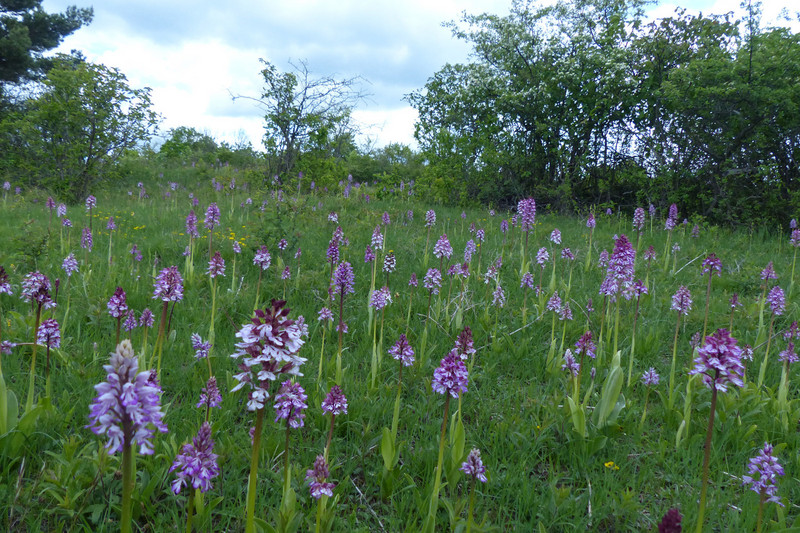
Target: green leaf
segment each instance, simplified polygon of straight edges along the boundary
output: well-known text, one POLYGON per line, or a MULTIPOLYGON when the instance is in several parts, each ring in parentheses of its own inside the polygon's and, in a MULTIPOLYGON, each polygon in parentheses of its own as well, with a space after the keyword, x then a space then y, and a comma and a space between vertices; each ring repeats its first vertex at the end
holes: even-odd
POLYGON ((390 428, 383 427, 382 436, 380 447, 385 468, 388 470, 392 470, 396 463, 396 458, 395 447, 390 428))
POLYGON ((459 467, 464 458, 465 444, 465 431, 462 420, 458 420, 455 425, 455 429, 453 435, 453 440, 451 444, 451 464, 459 467))
POLYGON ((576 432, 580 437, 584 438, 587 436, 586 429, 586 415, 583 406, 579 407, 575 404, 572 398, 568 396, 567 399, 570 411, 573 426, 576 432))
POLYGON ((18 419, 18 404, 17 399, 13 391, 7 389, 3 376, 0 374, 0 435, 4 435, 16 427, 18 419))
POLYGON ((603 385, 600 401, 596 407, 594 414, 594 420, 596 428, 601 429, 614 421, 624 405, 624 396, 622 405, 618 407, 617 405, 623 383, 623 373, 620 367, 620 351, 617 351, 612 360, 611 369, 603 385))

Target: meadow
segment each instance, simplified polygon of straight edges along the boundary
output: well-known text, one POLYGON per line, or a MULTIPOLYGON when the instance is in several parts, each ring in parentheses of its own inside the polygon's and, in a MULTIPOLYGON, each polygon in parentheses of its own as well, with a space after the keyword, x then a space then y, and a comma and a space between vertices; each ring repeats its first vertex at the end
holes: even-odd
POLYGON ((42 191, 3 191, 0 219, 0 264, 7 275, 7 292, 0 291, 1 341, 12 343, 2 355, 0 403, 0 529, 10 531, 124 531, 130 521, 133 531, 557 531, 655 531, 670 508, 681 512, 684 530, 721 531, 782 531, 800 526, 797 368, 793 365, 798 303, 794 268, 800 234, 786 228, 719 228, 692 213, 671 214, 668 205, 646 206, 635 215, 603 209, 567 218, 526 202, 512 209, 466 209, 426 204, 408 184, 396 190, 344 182, 335 190, 318 190, 310 180, 283 185, 248 183, 231 169, 218 169, 209 180, 187 172, 95 192, 97 204, 57 205, 42 191), (103 432, 96 399, 118 340, 130 338, 140 371, 156 371, 137 385, 164 413, 131 444, 103 432), (283 355, 269 377, 254 378, 255 355, 243 329, 261 308, 259 322, 285 334, 272 345, 283 355), (209 444, 195 435, 208 420, 217 464, 199 481, 173 464, 189 443, 209 444), (761 481, 749 463, 766 445, 784 472, 761 481), (335 384, 347 398, 347 409, 333 416, 320 407, 335 384), (165 292, 163 271, 173 266, 182 280, 181 297, 165 292), (393 356, 392 349, 404 334, 415 358, 407 367, 393 356), (37 326, 55 319, 61 341, 52 347, 54 335, 35 341, 37 326), (222 401, 201 403, 211 374, 216 378, 222 401), (306 476, 321 455, 327 463, 327 479, 306 476), (196 215, 198 236, 191 239, 186 225, 190 209, 196 215), (220 210, 211 230, 203 226, 211 203, 220 210), (51 284, 30 290, 34 271, 46 276, 51 284), (68 274, 63 262, 72 253, 78 268, 68 274), (308 481, 332 496, 312 497, 308 481), (691 374, 705 354, 713 365, 691 374), (208 264, 217 251, 225 269, 217 262, 210 277, 208 264), (152 443, 152 453, 136 453, 143 440, 152 443), (703 371, 718 385, 715 392, 704 384, 703 371), (152 325, 142 326, 144 309, 152 311, 152 325), (172 491, 181 471, 188 486, 172 491), (754 491, 745 476, 764 482, 754 491))

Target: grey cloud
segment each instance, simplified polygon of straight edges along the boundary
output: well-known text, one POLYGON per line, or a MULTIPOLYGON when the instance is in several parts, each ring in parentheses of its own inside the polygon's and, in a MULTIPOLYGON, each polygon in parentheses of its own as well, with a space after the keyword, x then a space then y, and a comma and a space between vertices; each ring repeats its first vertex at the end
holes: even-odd
MULTIPOLYGON (((139 37, 164 46, 176 46, 184 42, 217 39, 235 48, 261 51, 262 56, 283 70, 289 70, 288 60, 306 60, 313 74, 346 78, 360 76, 372 84, 365 86, 379 105, 397 105, 404 94, 423 85, 427 79, 447 61, 458 61, 466 48, 454 40, 438 20, 416 16, 399 2, 345 1, 319 3, 312 9, 299 9, 286 2, 255 2, 247 0, 231 0, 226 3, 180 0, 142 1, 106 0, 95 6, 95 26, 110 27, 130 37, 139 37), (387 91, 378 93, 378 87, 387 91)), ((70 3, 62 0, 47 0, 46 9, 62 10, 70 3)))

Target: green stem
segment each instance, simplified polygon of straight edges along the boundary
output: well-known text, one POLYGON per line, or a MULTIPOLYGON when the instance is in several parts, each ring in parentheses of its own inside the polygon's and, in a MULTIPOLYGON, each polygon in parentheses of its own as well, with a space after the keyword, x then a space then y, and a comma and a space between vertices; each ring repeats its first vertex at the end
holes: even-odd
POLYGON ((380 370, 382 365, 383 353, 384 326, 385 307, 381 310, 380 333, 378 339, 378 360, 377 362, 378 366, 378 370, 380 370))
POLYGON ((768 362, 769 353, 770 353, 771 340, 773 332, 774 320, 774 312, 771 317, 768 335, 766 348, 765 355, 759 370, 758 382, 757 384, 759 389, 763 383, 768 362))
POLYGON ((326 333, 326 330, 323 324, 322 339, 320 353, 320 358, 318 370, 318 375, 317 382, 321 384, 321 377, 323 364, 324 354, 324 349, 326 333))
POLYGON ((319 533, 322 531, 321 526, 321 521, 324 510, 324 502, 327 496, 323 496, 318 499, 317 503, 317 507, 315 529, 315 533, 319 533))
POLYGON ((763 510, 766 499, 765 489, 762 489, 760 493, 760 497, 758 513, 757 518, 757 525, 756 532, 761 533, 762 529, 763 510))
POLYGON ((256 492, 256 486, 259 456, 259 452, 263 421, 264 413, 264 408, 257 410, 256 417, 253 444, 248 485, 246 513, 246 533, 255 533, 254 515, 256 492))
POLYGON ((331 413, 331 421, 328 434, 326 445, 324 451, 324 456, 327 462, 328 456, 333 434, 335 417, 335 414, 331 413))
POLYGON ((157 362, 157 375, 161 376, 160 368, 161 366, 161 360, 163 348, 163 344, 165 335, 166 322, 169 302, 164 300, 163 304, 158 337, 156 342, 157 362))
POLYGON ((110 268, 112 264, 112 246, 113 230, 111 230, 109 234, 108 258, 108 264, 110 268))
POLYGON ((398 429, 399 423, 399 414, 401 398, 402 384, 402 375, 403 367, 401 363, 398 383, 397 392, 394 407, 392 424, 391 428, 392 436, 392 442, 396 443, 398 429))
MULTIPOLYGON (((377 325, 373 325, 372 328, 373 336, 371 364, 371 388, 375 388, 376 384, 377 374, 377 338, 376 340, 377 332, 377 325)), ((375 316, 373 321, 377 322, 377 316, 375 316)))
MULTIPOLYGON (((132 497, 134 485, 134 473, 133 458, 134 452, 127 436, 123 445, 122 470, 122 482, 123 488, 121 508, 121 516, 120 531, 123 533, 130 533, 132 526, 132 497)), ((126 430, 126 434, 131 433, 126 430)))
POLYGON ((209 343, 214 344, 215 340, 215 320, 216 304, 217 284, 217 280, 215 276, 212 281, 212 302, 210 322, 209 337, 209 343))
POLYGON ((708 319, 711 289, 712 279, 713 272, 709 272, 709 278, 707 288, 706 302, 705 306, 704 321, 703 331, 701 339, 701 342, 703 342, 706 336, 708 319))
POLYGON ((612 353, 612 356, 617 353, 618 349, 619 323, 620 325, 620 299, 621 293, 617 295, 616 304, 615 314, 614 337, 614 349, 612 353))
POLYGON ((443 459, 448 415, 450 396, 447 392, 445 398, 444 415, 441 429, 439 450, 433 492, 432 492, 428 516, 431 524, 435 524, 435 516, 438 509, 438 499, 441 482, 441 478, 443 459))
MULTIPOLYGON (((2 326, 4 322, 4 320, 2 312, 2 306, 0 306, 0 341, 2 341, 2 326)), ((2 369, 2 354, 0 351, 0 378, 1 380, 3 376, 2 369)))
POLYGON ((37 333, 40 325, 41 315, 41 304, 38 303, 35 317, 34 336, 34 341, 32 347, 32 351, 31 368, 29 378, 29 388, 26 403, 25 411, 28 412, 33 408, 34 398, 35 374, 35 367, 37 351, 38 346, 36 340, 37 333))
POLYGON ((259 268, 259 275, 257 283, 256 291, 256 296, 253 311, 257 310, 259 306, 260 287, 262 278, 263 270, 264 269, 259 268))
POLYGON ((471 531, 474 518, 474 499, 475 487, 476 483, 474 477, 471 483, 471 488, 470 492, 468 513, 467 530, 466 528, 467 533, 470 533, 471 531))
POLYGON ((677 352, 677 344, 681 314, 679 312, 674 335, 672 360, 670 374, 668 402, 668 409, 671 410, 674 404, 674 387, 675 375, 677 352))
POLYGON ((46 347, 46 376, 45 395, 48 399, 52 398, 52 388, 50 374, 50 347, 49 342, 46 347))
POLYGON ((640 301, 640 295, 637 295, 634 316, 632 331, 631 342, 631 346, 629 360, 628 376, 627 383, 629 388, 631 386, 633 363, 635 355, 636 333, 637 322, 638 316, 638 312, 640 301))
POLYGON ((719 370, 716 370, 712 386, 712 396, 710 409, 709 422, 705 443, 704 456, 702 475, 702 484, 699 508, 699 512, 696 530, 697 533, 701 533, 703 526, 706 500, 711 443, 717 398, 717 390, 714 385, 719 375, 719 370))
POLYGON ((594 228, 591 228, 589 241, 585 263, 584 271, 587 272, 589 271, 591 264, 592 248, 592 244, 593 234, 594 228))
POLYGON ((192 533, 193 527, 193 498, 191 494, 187 498, 187 512, 186 529, 186 533, 192 533))
POLYGON ((336 364, 336 372, 335 381, 337 385, 341 385, 342 375, 342 359, 343 337, 343 303, 344 295, 342 290, 340 293, 339 319, 338 334, 338 348, 336 364))
POLYGON ((231 285, 231 292, 235 292, 236 271, 236 258, 237 254, 234 254, 234 258, 232 264, 231 285))
POLYGON ((285 448, 284 453, 284 495, 287 495, 290 485, 290 466, 289 462, 290 448, 290 428, 289 421, 291 417, 291 412, 289 417, 287 417, 286 422, 285 448))
POLYGON ((408 333, 410 324, 410 320, 412 308, 413 299, 415 291, 415 289, 412 285, 411 292, 411 294, 409 300, 408 310, 407 312, 406 329, 405 333, 408 337, 408 333))

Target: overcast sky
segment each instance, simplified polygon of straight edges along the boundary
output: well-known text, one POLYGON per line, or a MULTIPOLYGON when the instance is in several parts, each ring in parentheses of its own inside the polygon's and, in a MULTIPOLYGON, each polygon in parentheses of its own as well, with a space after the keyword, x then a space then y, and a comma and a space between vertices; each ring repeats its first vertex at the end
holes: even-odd
MULTIPOLYGON (((446 63, 466 62, 470 46, 453 38, 443 22, 460 19, 462 12, 507 14, 511 0, 224 0, 101 0, 94 3, 94 21, 66 39, 59 51, 81 50, 90 61, 118 68, 128 77, 131 87, 151 87, 154 107, 163 117, 162 132, 178 126, 189 126, 231 143, 244 134, 258 150, 262 144, 263 120, 260 110, 247 100, 232 101, 231 94, 257 97, 261 93, 260 58, 270 61, 282 72, 290 69, 288 61, 306 61, 312 74, 333 76, 339 79, 361 76, 365 81, 362 88, 372 96, 357 107, 354 116, 364 133, 358 142, 382 146, 393 141, 413 145, 413 127, 417 114, 403 99, 406 94, 423 87, 429 77, 446 63)), ((705 14, 738 10, 740 0, 685 0, 681 2, 662 1, 651 11, 655 17, 672 15, 677 4, 705 14)), ((774 21, 781 8, 791 6, 794 0, 764 0, 763 20, 774 21)), ((67 5, 90 6, 77 0, 44 0, 43 7, 48 12, 63 11, 67 5)))

